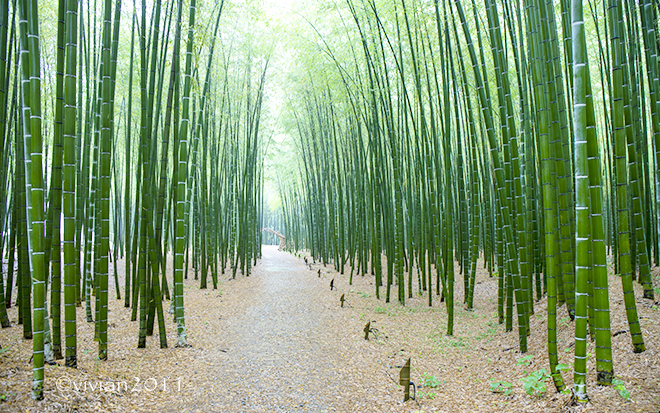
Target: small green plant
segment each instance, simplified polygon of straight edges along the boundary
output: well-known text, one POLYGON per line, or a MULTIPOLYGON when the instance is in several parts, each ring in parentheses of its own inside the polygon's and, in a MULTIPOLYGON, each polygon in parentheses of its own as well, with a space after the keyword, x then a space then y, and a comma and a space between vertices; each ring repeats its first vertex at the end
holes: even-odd
POLYGON ((506 396, 508 396, 512 391, 512 384, 503 380, 491 379, 490 385, 491 387, 491 392, 496 393, 502 393, 506 396))
POLYGON ((561 371, 566 371, 570 370, 571 366, 567 364, 563 363, 561 363, 556 366, 556 370, 561 371))
POLYGON ((357 292, 357 295, 361 296, 363 298, 369 298, 370 296, 370 294, 369 293, 361 292, 357 292))
POLYGON ((517 361, 517 365, 526 366, 527 366, 531 365, 533 357, 535 357, 532 355, 525 355, 527 356, 520 357, 517 361))
POLYGON ((461 337, 457 337, 455 340, 451 340, 450 339, 449 344, 451 347, 458 348, 467 347, 468 345, 469 344, 465 342, 465 338, 461 337))
POLYGON ((434 388, 438 387, 440 384, 440 380, 434 375, 429 374, 425 372, 425 373, 422 374, 422 378, 421 383, 423 387, 434 388))
MULTIPOLYGON (((496 327, 489 327, 484 331, 478 334, 475 338, 477 340, 489 339, 490 342, 490 339, 498 334, 498 331, 496 327)), ((490 322, 489 325, 491 324, 490 322)))
POLYGON ((619 395, 627 401, 631 401, 631 396, 630 391, 625 388, 625 385, 623 381, 615 378, 612 382, 614 389, 618 391, 619 395))
POLYGON ((374 311, 378 314, 382 314, 386 313, 386 309, 382 307, 378 306, 379 307, 375 307, 374 311))
POLYGON ((564 317, 560 319, 559 322, 560 325, 568 325, 570 321, 570 318, 568 317, 564 317))
POLYGON ((539 396, 546 392, 545 383, 550 377, 544 368, 537 371, 533 372, 528 376, 520 379, 523 383, 523 386, 527 394, 539 396))
POLYGON ((432 392, 431 392, 426 393, 421 391, 417 393, 417 399, 423 399, 425 398, 433 400, 436 396, 436 393, 432 392))

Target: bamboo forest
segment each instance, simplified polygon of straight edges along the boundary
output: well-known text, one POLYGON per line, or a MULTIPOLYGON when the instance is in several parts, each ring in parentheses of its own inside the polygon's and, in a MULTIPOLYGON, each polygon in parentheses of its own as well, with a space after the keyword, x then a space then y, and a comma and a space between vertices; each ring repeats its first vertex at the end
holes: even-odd
POLYGON ((650 0, 2 0, 0 12, 0 412, 496 412, 659 412, 660 400, 660 2, 650 0))

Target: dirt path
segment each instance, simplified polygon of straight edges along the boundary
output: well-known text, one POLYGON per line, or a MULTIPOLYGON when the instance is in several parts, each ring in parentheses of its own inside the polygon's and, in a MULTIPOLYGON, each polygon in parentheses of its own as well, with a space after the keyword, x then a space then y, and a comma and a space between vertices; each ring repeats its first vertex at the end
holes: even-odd
POLYGON ((229 295, 227 307, 239 309, 233 314, 223 318, 223 328, 217 332, 220 344, 219 357, 210 352, 206 355, 212 357, 211 369, 226 386, 211 403, 211 408, 226 408, 232 411, 301 411, 316 412, 381 410, 376 406, 393 401, 394 395, 388 394, 390 378, 383 374, 373 374, 380 370, 371 345, 358 335, 360 323, 342 312, 336 293, 331 293, 327 277, 318 277, 317 271, 310 271, 304 262, 271 246, 264 246, 263 256, 251 277, 234 282, 243 284, 229 295))

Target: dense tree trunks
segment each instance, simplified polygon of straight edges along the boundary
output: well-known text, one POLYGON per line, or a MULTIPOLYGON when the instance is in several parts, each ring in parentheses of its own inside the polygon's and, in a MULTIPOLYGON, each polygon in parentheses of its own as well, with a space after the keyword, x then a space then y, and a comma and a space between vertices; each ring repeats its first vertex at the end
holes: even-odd
POLYGON ((352 268, 350 278, 371 268, 377 297, 381 298, 381 282, 386 288, 383 299, 389 303, 393 287, 402 305, 415 289, 432 304, 436 293, 447 306, 447 333, 452 335, 454 307, 460 298, 469 309, 476 305, 474 294, 478 258, 483 254, 485 268, 498 277, 498 318, 507 331, 514 329, 513 317, 517 315, 520 350, 526 352, 530 314, 547 317, 550 374, 558 391, 563 389, 557 345, 558 315, 565 310, 576 323, 576 392, 586 401, 585 358, 587 330, 597 344, 598 383, 611 384, 612 370, 606 247, 613 248, 617 274, 621 275, 634 352, 644 351, 632 282, 638 269, 646 298, 654 298, 648 275, 656 236, 651 185, 658 185, 653 149, 657 135, 657 65, 656 18, 652 3, 640 2, 639 8, 613 1, 596 5, 607 12, 588 15, 595 30, 584 31, 582 16, 572 23, 578 2, 525 0, 520 2, 434 1, 432 9, 412 0, 387 4, 373 0, 346 0, 353 26, 337 29, 354 42, 345 50, 315 26, 330 76, 318 77, 315 68, 307 67, 309 80, 300 81, 299 102, 290 103, 295 120, 293 149, 298 157, 297 179, 278 183, 287 238, 294 250, 308 249, 314 258, 324 263, 330 255, 339 271, 344 266, 341 257, 346 255, 352 268), (600 67, 586 60, 585 49, 594 44, 601 44, 600 67), (593 96, 590 71, 598 74, 604 87, 600 96, 593 96), (455 266, 463 276, 463 297, 454 297, 455 266), (547 307, 540 315, 533 303, 547 294, 547 307), (387 257, 387 270, 380 267, 379 254, 387 257), (433 289, 431 271, 438 275, 433 289), (346 223, 345 235, 336 233, 346 223), (576 46, 573 36, 582 37, 576 46))
POLYGON ((375 297, 404 305, 419 297, 442 310, 443 334, 456 333, 456 314, 480 306, 480 270, 497 279, 497 317, 503 331, 517 331, 519 352, 527 352, 531 314, 546 321, 549 371, 557 391, 564 388, 557 341, 562 315, 575 330, 574 393, 578 402, 587 402, 587 337, 595 341, 597 383, 607 385, 614 379, 609 301, 608 252, 621 281, 633 353, 646 351, 634 289, 655 300, 653 266, 658 264, 660 223, 660 78, 658 66, 657 1, 601 1, 585 16, 582 1, 497 0, 347 0, 323 9, 323 19, 314 18, 319 1, 306 4, 297 36, 270 47, 261 43, 260 32, 276 27, 258 15, 269 6, 252 4, 248 18, 240 14, 246 5, 175 0, 134 2, 131 22, 121 18, 123 1, 58 0, 56 9, 33 0, 11 0, 0 5, 0 253, 9 266, 0 268, 0 325, 9 327, 7 309, 16 303, 24 340, 33 340, 33 397, 43 397, 44 363, 64 355, 66 367, 78 366, 77 307, 94 326, 99 360, 106 360, 111 349, 108 287, 114 282, 117 300, 124 285, 124 306, 130 309, 139 349, 156 340, 166 348, 168 324, 177 328, 177 348, 189 345, 184 308, 184 282, 191 270, 200 288, 221 288, 222 277, 251 276, 261 254, 261 243, 285 241, 283 250, 309 252, 309 264, 331 265, 352 283, 355 277, 372 277, 375 297), (53 35, 53 39, 39 39, 40 26, 53 35), (546 296, 547 308, 534 303, 546 296), (126 260, 122 279, 120 257, 126 260))

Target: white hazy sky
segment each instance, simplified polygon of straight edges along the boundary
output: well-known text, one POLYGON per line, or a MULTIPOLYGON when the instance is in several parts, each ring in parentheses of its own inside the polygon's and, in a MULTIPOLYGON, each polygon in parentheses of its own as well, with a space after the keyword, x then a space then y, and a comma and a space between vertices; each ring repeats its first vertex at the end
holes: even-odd
POLYGON ((269 14, 273 17, 281 16, 283 14, 287 14, 291 9, 294 4, 301 0, 267 0, 266 3, 269 14))

